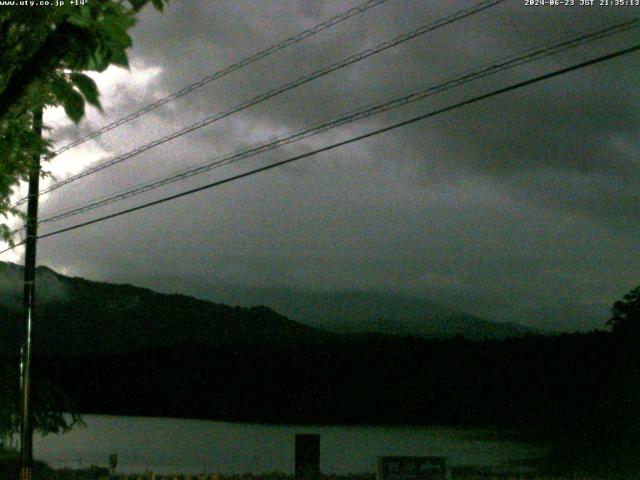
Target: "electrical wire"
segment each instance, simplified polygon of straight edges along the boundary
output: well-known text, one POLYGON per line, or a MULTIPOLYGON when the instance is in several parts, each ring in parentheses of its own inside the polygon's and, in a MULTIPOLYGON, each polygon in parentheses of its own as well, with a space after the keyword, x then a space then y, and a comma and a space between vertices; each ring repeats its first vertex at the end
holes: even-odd
MULTIPOLYGON (((79 139, 67 144, 53 152, 51 159, 69 150, 146 114, 172 101, 182 97, 208 84, 279 51, 302 41, 314 35, 332 27, 356 15, 360 14, 389 0, 369 0, 363 3, 293 36, 241 60, 199 80, 179 90, 94 131, 79 139)), ((12 207, 20 206, 28 200, 28 196, 22 198, 13 204, 12 207)))
MULTIPOLYGON (((122 155, 113 158, 49 186, 39 192, 38 196, 51 192, 80 179, 120 163, 158 146, 192 132, 241 111, 321 77, 348 66, 422 35, 480 12, 501 3, 506 0, 485 0, 473 6, 461 10, 453 14, 381 43, 374 47, 364 50, 309 74, 305 75, 217 114, 206 118, 189 126, 171 133, 134 149, 122 155)), ((23 203, 27 200, 23 197, 16 205, 23 203)))
MULTIPOLYGON (((433 117, 450 111, 536 83, 593 65, 635 52, 640 51, 640 44, 567 67, 498 89, 409 119, 339 142, 265 166, 239 174, 198 187, 143 204, 47 233, 43 235, 38 235, 38 239, 47 238, 144 209, 225 184, 266 171, 315 155, 335 149, 433 117)), ((16 244, 0 252, 2 254, 20 245, 16 244)))
POLYGON ((490 64, 482 69, 470 72, 429 87, 390 99, 385 102, 349 113, 339 118, 240 152, 235 153, 150 181, 138 185, 115 194, 96 199, 87 204, 69 209, 42 219, 38 223, 39 225, 57 221, 74 216, 129 198, 148 192, 169 184, 202 174, 209 171, 303 139, 337 127, 393 109, 398 108, 484 77, 547 57, 576 47, 639 27, 640 19, 633 19, 573 37, 558 43, 528 49, 516 55, 490 64))
POLYGON ((256 53, 203 78, 171 94, 90 133, 83 137, 67 144, 55 151, 53 155, 56 156, 68 150, 86 142, 152 111, 159 107, 188 94, 231 73, 310 37, 334 26, 350 18, 386 2, 388 0, 369 0, 363 3, 310 28, 256 53))

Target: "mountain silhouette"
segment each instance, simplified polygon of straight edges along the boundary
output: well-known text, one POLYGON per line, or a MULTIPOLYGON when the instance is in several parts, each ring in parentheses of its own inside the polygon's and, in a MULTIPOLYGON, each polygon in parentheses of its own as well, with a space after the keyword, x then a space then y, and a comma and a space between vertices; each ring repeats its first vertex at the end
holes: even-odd
MULTIPOLYGON (((36 274, 36 318, 33 329, 34 352, 47 355, 53 354, 118 353, 141 349, 201 345, 271 343, 302 343, 327 339, 331 334, 290 320, 265 306, 243 307, 223 305, 177 294, 162 294, 132 285, 97 282, 61 275, 46 267, 38 267, 36 274)), ((10 263, 0 266, 0 315, 6 326, 3 330, 8 334, 0 337, 1 347, 6 351, 15 351, 18 345, 22 291, 22 267, 10 263)))
MULTIPOLYGON (((159 348, 195 345, 300 344, 326 341, 370 333, 444 338, 463 335, 471 339, 517 336, 532 332, 524 327, 490 322, 437 305, 407 298, 355 292, 321 293, 287 290, 245 291, 247 300, 264 300, 260 306, 232 306, 199 299, 180 294, 165 294, 127 284, 98 282, 62 275, 42 265, 36 271, 36 321, 33 334, 34 350, 43 354, 116 353, 148 348, 159 348), (270 300, 284 315, 265 305, 270 300)), ((0 344, 5 351, 15 351, 18 347, 22 293, 22 267, 11 263, 0 264, 0 315, 6 326, 0 344)))

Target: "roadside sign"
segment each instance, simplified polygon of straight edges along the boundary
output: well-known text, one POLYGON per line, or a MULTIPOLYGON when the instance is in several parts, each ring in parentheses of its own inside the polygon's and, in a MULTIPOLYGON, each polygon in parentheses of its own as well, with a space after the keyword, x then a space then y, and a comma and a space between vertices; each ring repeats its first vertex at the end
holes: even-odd
POLYGON ((447 480, 446 463, 446 457, 430 457, 388 456, 378 457, 377 480, 447 480))

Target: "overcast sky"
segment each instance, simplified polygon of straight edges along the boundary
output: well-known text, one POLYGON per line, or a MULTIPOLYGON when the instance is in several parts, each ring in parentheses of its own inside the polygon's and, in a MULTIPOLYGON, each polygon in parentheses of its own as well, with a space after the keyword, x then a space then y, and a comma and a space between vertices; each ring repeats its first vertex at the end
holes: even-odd
MULTIPOLYGON (((155 207, 41 241, 37 261, 66 274, 106 281, 127 282, 189 294, 192 283, 252 287, 279 286, 318 290, 363 289, 429 299, 492 320, 511 321, 542 328, 570 330, 602 327, 612 302, 640 283, 640 159, 640 124, 639 53, 635 53, 524 88, 289 165, 155 207)), ((420 37, 241 112, 45 196, 40 203, 43 217, 202 162, 256 145, 374 103, 472 71, 532 47, 551 44, 585 31, 639 15, 640 7, 526 6, 524 0, 506 2, 420 37)), ((113 68, 95 77, 101 86, 104 115, 92 110, 78 129, 57 109, 45 113, 58 146, 360 3, 346 0, 174 0, 162 15, 149 8, 132 32, 131 71, 113 68)), ((58 180, 100 161, 129 150, 347 56, 474 4, 467 1, 390 0, 376 8, 230 75, 55 159, 48 167, 58 180)), ((42 233, 180 191, 379 128, 497 88, 635 44, 640 36, 636 30, 480 80, 405 107, 346 126, 73 219, 41 226, 42 233)), ((1 258, 21 262, 21 251, 1 258)))

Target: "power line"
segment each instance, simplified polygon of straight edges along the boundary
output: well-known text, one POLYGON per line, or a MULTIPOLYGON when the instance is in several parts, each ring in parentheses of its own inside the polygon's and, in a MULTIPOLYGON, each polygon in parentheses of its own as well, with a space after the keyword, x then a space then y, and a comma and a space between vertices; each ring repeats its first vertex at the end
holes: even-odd
MULTIPOLYGON (((501 88, 416 117, 385 127, 318 149, 236 175, 176 194, 172 195, 134 207, 100 217, 38 236, 39 239, 43 239, 110 219, 157 205, 186 196, 262 172, 359 141, 387 132, 469 105, 496 96, 573 71, 577 70, 640 50, 640 44, 558 70, 501 88)), ((0 255, 22 244, 20 243, 1 251, 0 255)))
POLYGON ((77 140, 69 143, 54 152, 54 157, 74 147, 84 143, 150 112, 157 108, 194 91, 235 71, 275 53, 334 26, 350 18, 386 2, 388 0, 369 0, 361 4, 310 28, 256 53, 199 80, 165 97, 92 132, 77 140))
MULTIPOLYGON (((212 116, 206 118, 189 126, 171 133, 114 158, 106 161, 52 185, 40 191, 39 195, 43 195, 75 181, 110 167, 158 146, 201 128, 243 110, 293 89, 299 86, 343 68, 417 37, 472 15, 501 3, 506 0, 485 0, 471 7, 463 9, 453 14, 381 43, 374 47, 362 51, 330 65, 294 80, 212 116)), ((22 199, 16 205, 23 203, 26 199, 22 199)))
MULTIPOLYGON (((356 15, 360 14, 389 0, 369 0, 308 29, 254 54, 201 79, 177 91, 92 132, 81 138, 65 145, 54 152, 51 159, 73 148, 144 115, 172 101, 182 97, 210 83, 273 54, 334 26, 356 15)), ((15 207, 23 204, 27 201, 26 197, 19 200, 11 206, 15 207)))
POLYGON ((558 43, 528 49, 516 55, 490 64, 480 70, 476 70, 445 81, 439 84, 393 98, 382 103, 352 112, 339 118, 243 151, 231 154, 185 170, 151 181, 140 184, 134 187, 112 195, 96 199, 87 204, 73 208, 40 220, 40 224, 53 222, 74 216, 129 198, 148 192, 169 184, 202 174, 209 171, 303 139, 346 124, 415 102, 481 78, 537 60, 545 57, 626 31, 640 26, 640 19, 633 19, 570 38, 558 43))

